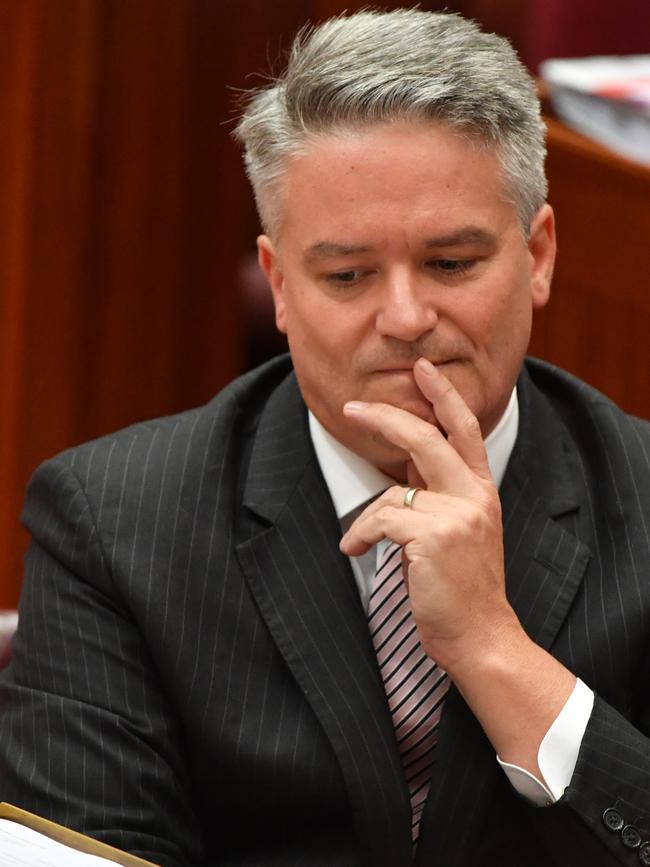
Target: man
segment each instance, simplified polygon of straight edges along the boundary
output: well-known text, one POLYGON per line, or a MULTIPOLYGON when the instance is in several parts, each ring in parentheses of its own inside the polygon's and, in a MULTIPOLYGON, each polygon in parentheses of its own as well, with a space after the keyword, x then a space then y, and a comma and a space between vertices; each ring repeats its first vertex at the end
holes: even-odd
POLYGON ((287 334, 292 358, 280 358, 235 382, 205 408, 132 428, 66 453, 39 468, 30 486, 24 519, 32 533, 13 668, 6 680, 1 735, 4 798, 165 865, 564 865, 650 864, 650 704, 647 697, 650 536, 650 429, 565 372, 524 359, 533 312, 548 300, 555 250, 553 214, 545 199, 543 130, 533 84, 506 42, 455 16, 404 10, 340 17, 298 37, 284 77, 251 97, 238 128, 263 225, 258 257, 272 287, 278 327, 287 334))

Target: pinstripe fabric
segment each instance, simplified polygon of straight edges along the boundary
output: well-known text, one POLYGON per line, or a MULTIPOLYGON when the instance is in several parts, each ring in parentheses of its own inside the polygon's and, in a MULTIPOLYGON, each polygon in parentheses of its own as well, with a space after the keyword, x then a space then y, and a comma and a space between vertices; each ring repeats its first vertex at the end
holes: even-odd
MULTIPOLYGON (((14 661, 0 684, 0 796, 170 867, 297 865, 308 867, 406 867, 413 860, 409 829, 409 800, 377 662, 348 561, 337 551, 340 530, 309 443, 305 412, 286 361, 282 359, 238 381, 204 409, 140 425, 65 453, 39 469, 30 486, 24 517, 35 541, 28 556, 14 661)), ((531 810, 510 789, 478 724, 453 686, 449 688, 415 860, 416 865, 526 865, 637 864, 638 857, 602 826, 600 816, 617 798, 625 815, 650 836, 650 726, 648 628, 650 601, 650 432, 585 386, 546 365, 532 364, 520 382, 521 432, 502 490, 509 594, 528 632, 583 678, 598 694, 571 786, 553 810, 531 810)))

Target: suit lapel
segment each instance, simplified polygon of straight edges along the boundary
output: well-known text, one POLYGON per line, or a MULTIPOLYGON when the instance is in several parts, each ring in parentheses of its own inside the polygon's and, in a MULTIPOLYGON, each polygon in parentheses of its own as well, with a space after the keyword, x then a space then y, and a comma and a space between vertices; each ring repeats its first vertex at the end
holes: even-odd
MULTIPOLYGON (((500 491, 503 511, 507 594, 523 626, 534 641, 550 651, 582 580, 590 555, 589 549, 566 528, 570 517, 580 506, 579 474, 567 446, 567 433, 545 398, 537 390, 524 369, 518 384, 520 427, 518 438, 500 491)), ((445 705, 437 751, 436 766, 422 824, 422 833, 416 864, 442 863, 449 865, 465 863, 470 852, 479 850, 487 832, 486 815, 499 789, 503 790, 505 777, 495 760, 494 750, 458 692, 452 686, 445 705)))
POLYGON ((360 600, 348 561, 338 550, 340 530, 328 492, 317 465, 308 432, 306 412, 293 374, 274 392, 262 415, 253 447, 243 503, 253 518, 245 539, 237 548, 239 561, 261 613, 278 648, 325 731, 338 758, 349 793, 358 832, 369 863, 394 867, 409 863, 411 856, 408 796, 385 697, 360 600))
POLYGON ((524 627, 533 640, 546 649, 550 649, 582 580, 591 552, 570 530, 570 519, 581 507, 581 480, 567 432, 547 401, 537 390, 524 371, 518 387, 522 421, 516 447, 501 490, 504 519, 504 538, 508 597, 524 627))

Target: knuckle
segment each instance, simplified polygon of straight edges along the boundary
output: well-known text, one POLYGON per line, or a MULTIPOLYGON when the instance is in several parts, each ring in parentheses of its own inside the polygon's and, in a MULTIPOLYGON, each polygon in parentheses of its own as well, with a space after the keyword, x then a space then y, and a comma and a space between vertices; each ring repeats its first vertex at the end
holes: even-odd
POLYGON ((431 528, 432 536, 439 541, 444 542, 451 540, 456 535, 458 528, 458 522, 452 518, 441 514, 437 518, 434 526, 431 528))
POLYGON ((466 501, 459 510, 444 517, 436 522, 436 534, 441 541, 448 545, 464 542, 469 538, 476 539, 481 537, 486 526, 489 522, 484 509, 477 503, 466 501))
POLYGON ((402 505, 405 497, 406 490, 404 486, 395 485, 384 492, 386 502, 394 506, 397 505, 402 505))
POLYGON ((480 425, 476 417, 469 411, 464 414, 460 424, 461 429, 464 435, 469 438, 476 439, 481 437, 481 432, 480 425))
POLYGON ((388 507, 402 505, 405 493, 405 489, 397 485, 388 488, 378 495, 369 508, 371 514, 378 516, 382 510, 388 507))
POLYGON ((477 505, 488 515, 491 520, 496 520, 501 521, 502 515, 501 501, 497 490, 493 482, 489 481, 482 484, 484 489, 479 495, 477 499, 477 505))
POLYGON ((465 522, 470 531, 474 532, 480 530, 486 522, 486 514, 483 508, 477 503, 468 504, 465 514, 465 522))
POLYGON ((424 451, 439 447, 442 437, 438 428, 432 425, 428 425, 427 427, 419 431, 417 437, 417 441, 420 448, 424 451))
POLYGON ((442 396, 446 398, 455 393, 455 390, 448 378, 442 375, 439 379, 439 389, 442 396))
POLYGON ((389 503, 386 503, 377 511, 376 516, 378 524, 380 529, 384 530, 393 523, 395 516, 398 511, 396 507, 389 503))
POLYGON ((374 503, 377 509, 381 509, 387 504, 394 500, 394 488, 388 488, 381 493, 376 499, 374 503))

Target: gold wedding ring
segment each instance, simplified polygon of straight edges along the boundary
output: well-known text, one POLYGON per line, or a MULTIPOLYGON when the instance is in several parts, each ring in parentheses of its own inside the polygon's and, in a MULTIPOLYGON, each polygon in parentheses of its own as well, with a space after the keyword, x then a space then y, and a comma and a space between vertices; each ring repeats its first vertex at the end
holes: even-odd
POLYGON ((403 502, 405 508, 413 508, 413 501, 416 493, 422 489, 418 487, 411 487, 406 491, 403 502))

